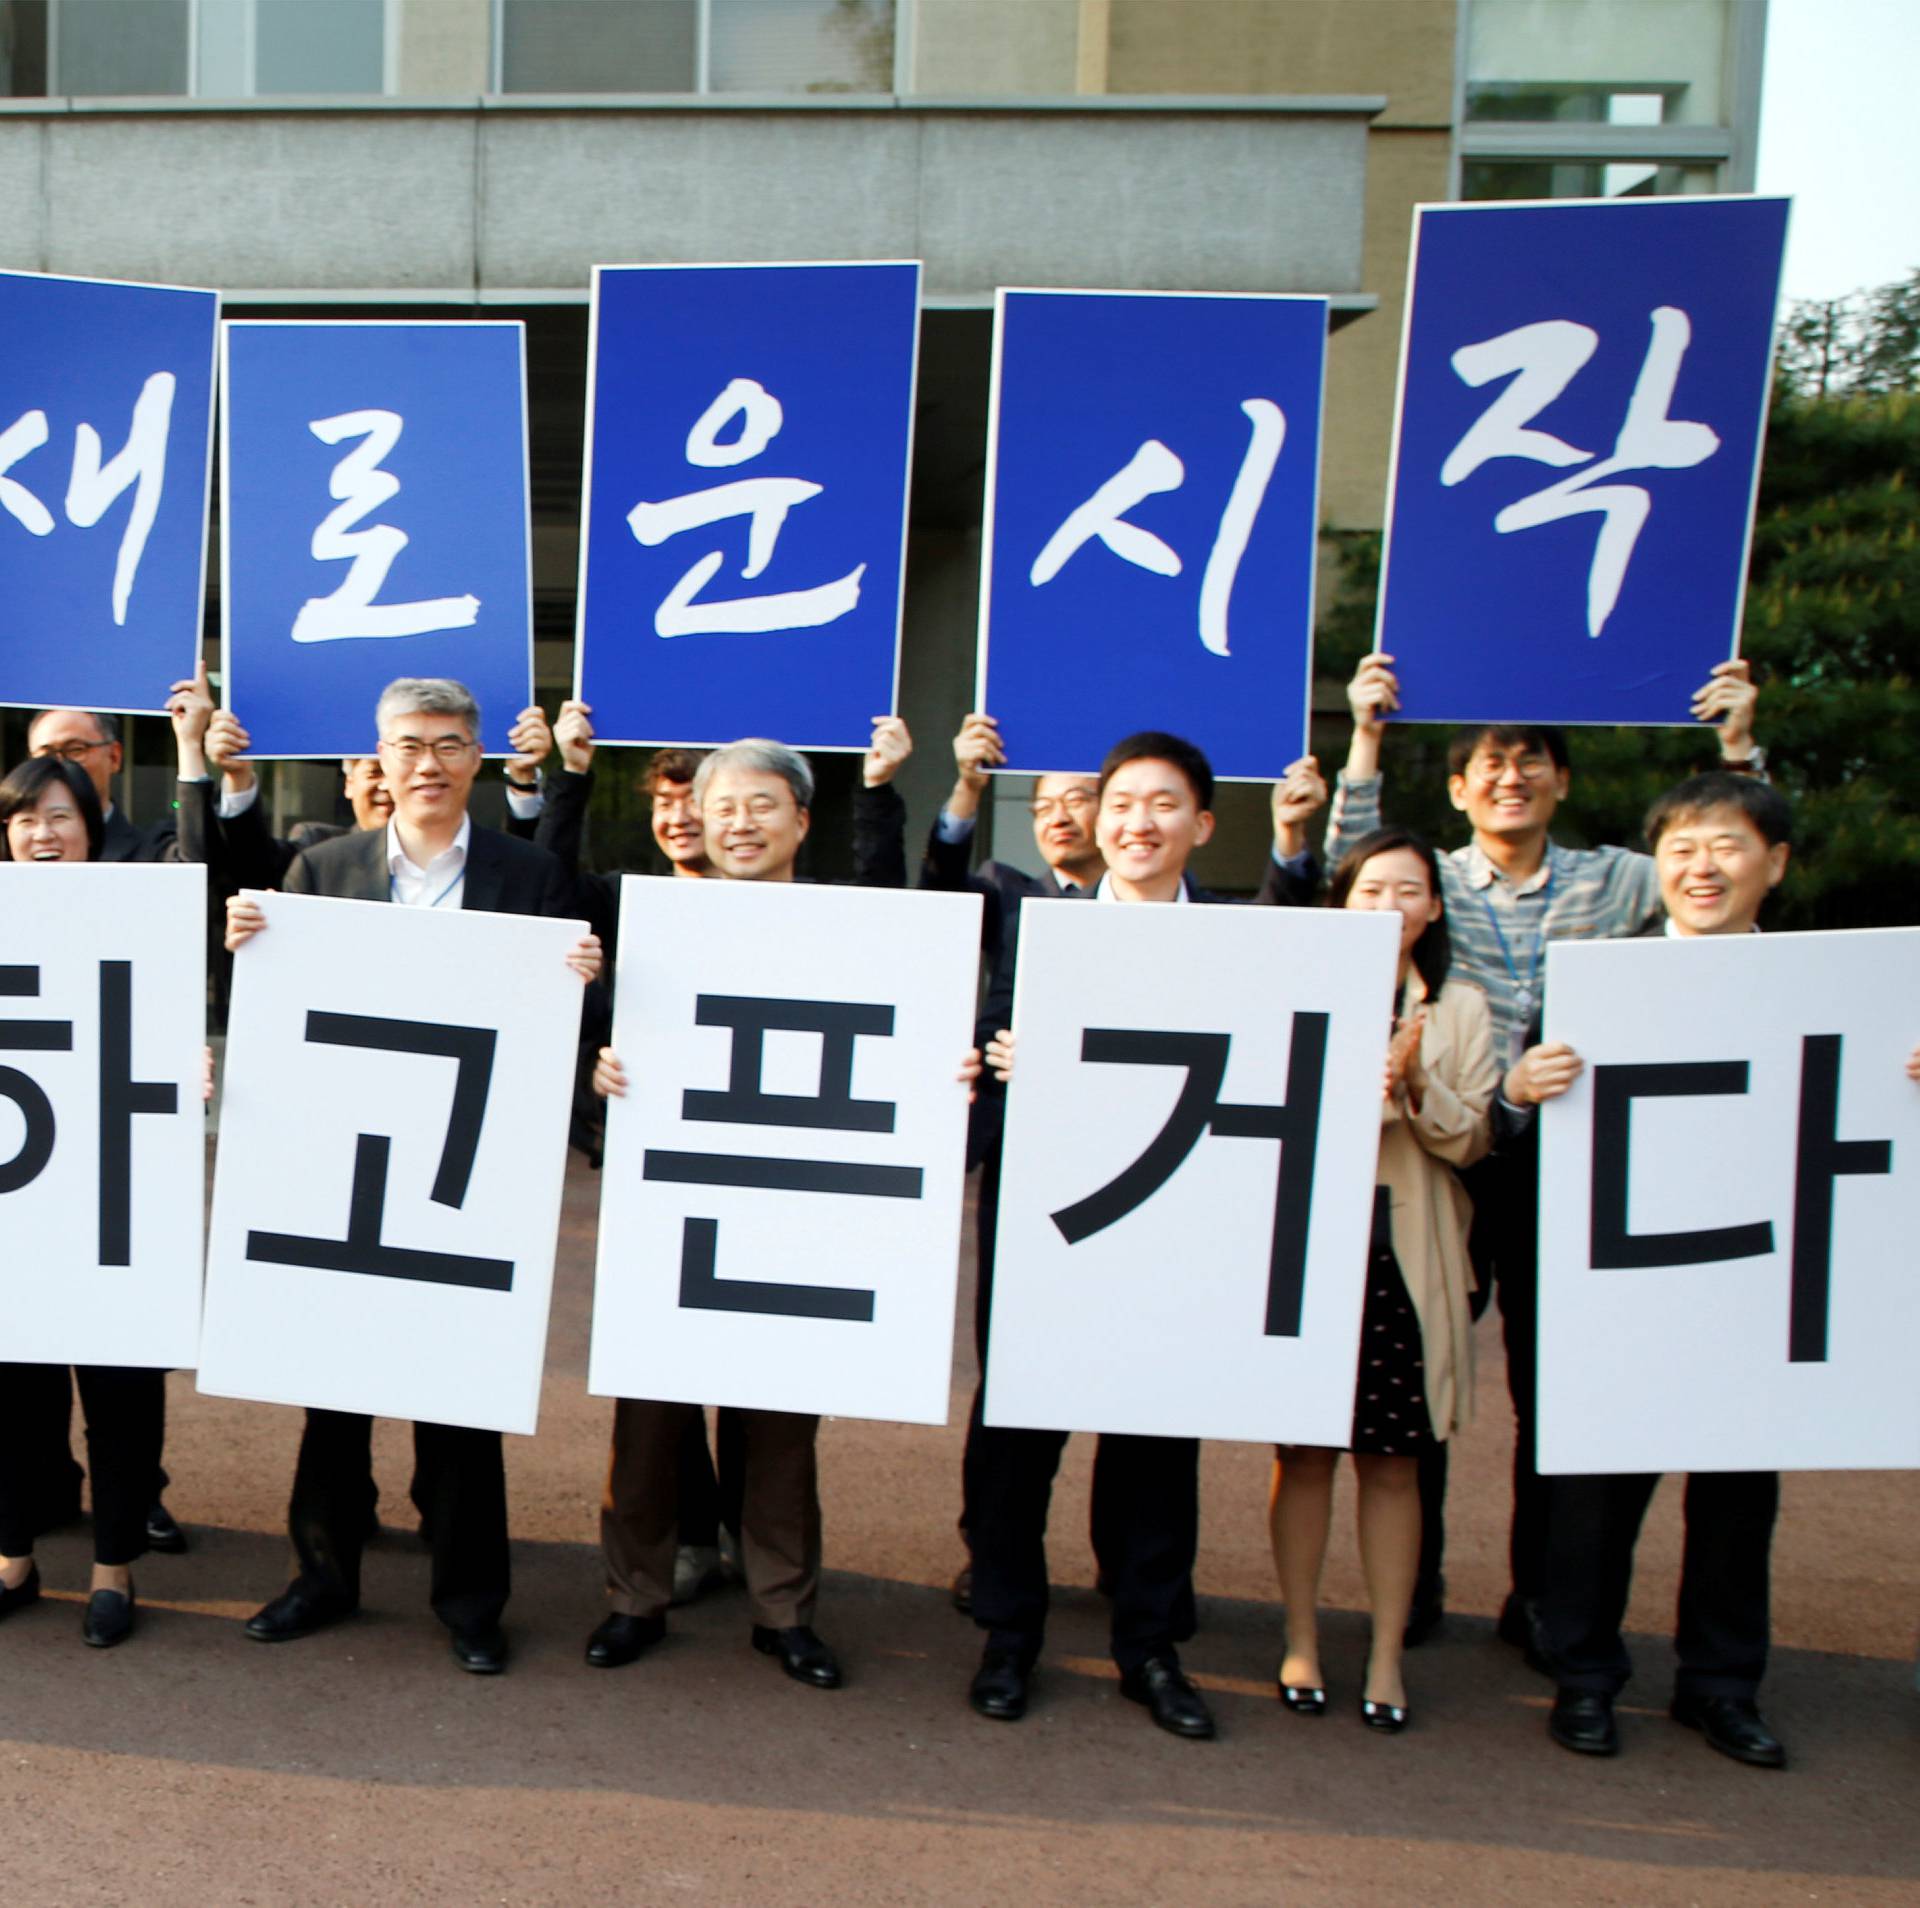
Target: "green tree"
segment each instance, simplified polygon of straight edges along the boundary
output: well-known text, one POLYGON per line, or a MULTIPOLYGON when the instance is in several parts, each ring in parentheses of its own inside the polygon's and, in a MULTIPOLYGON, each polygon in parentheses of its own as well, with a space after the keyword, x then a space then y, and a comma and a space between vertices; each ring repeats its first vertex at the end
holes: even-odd
MULTIPOLYGON (((1920 394, 1778 397, 1770 420, 1750 565, 1742 647, 1762 685, 1760 727, 1775 781, 1794 799, 1799 840, 1793 869, 1768 918, 1782 928, 1910 925, 1920 891, 1920 506, 1911 474, 1920 468, 1920 394)), ((1661 788, 1711 762, 1712 744, 1696 730, 1582 730, 1574 736, 1575 784, 1559 833, 1568 841, 1637 843, 1644 810, 1661 788)), ((1390 814, 1451 844, 1463 831, 1444 794, 1446 730, 1414 726, 1392 738, 1390 814)), ((1341 590, 1321 636, 1322 708, 1370 644, 1379 539, 1346 537, 1341 590)), ((1329 768, 1345 757, 1346 721, 1328 714, 1315 739, 1329 768)))

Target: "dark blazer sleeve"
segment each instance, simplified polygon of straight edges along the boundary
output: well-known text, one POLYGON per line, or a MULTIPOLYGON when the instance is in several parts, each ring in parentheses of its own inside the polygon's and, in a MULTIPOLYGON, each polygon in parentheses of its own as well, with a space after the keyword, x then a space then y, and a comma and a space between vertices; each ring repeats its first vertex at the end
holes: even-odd
POLYGON ((930 830, 921 868, 918 885, 924 889, 943 891, 968 891, 974 838, 974 832, 958 842, 942 839, 937 822, 930 830))
POLYGON ((1314 905, 1320 885, 1320 868, 1310 853, 1295 861, 1281 862, 1270 851, 1266 857, 1267 865, 1262 884, 1255 898, 1256 905, 1305 906, 1314 905))
MULTIPOLYGON (((223 820, 218 814, 217 793, 208 785, 205 858, 215 878, 235 888, 272 888, 281 885, 297 850, 294 843, 271 836, 266 819, 264 796, 258 796, 240 814, 223 820)), ((182 826, 183 845, 188 839, 188 830, 182 826)))
POLYGON ((887 888, 907 887, 905 840, 906 810, 903 799, 890 782, 877 787, 862 786, 855 791, 853 803, 853 839, 854 885, 887 888))
POLYGON ((553 855, 570 875, 578 873, 583 840, 585 819, 593 785, 592 770, 580 775, 563 768, 551 773, 546 784, 544 805, 532 838, 535 844, 553 855))

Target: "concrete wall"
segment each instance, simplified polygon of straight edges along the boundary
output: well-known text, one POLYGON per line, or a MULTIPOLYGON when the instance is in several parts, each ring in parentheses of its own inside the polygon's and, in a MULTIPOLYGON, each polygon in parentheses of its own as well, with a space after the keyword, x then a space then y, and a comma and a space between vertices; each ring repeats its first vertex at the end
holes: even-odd
POLYGON ((440 109, 196 105, 156 110, 52 102, 0 112, 0 266, 213 286, 229 293, 437 294, 480 299, 583 294, 596 261, 922 257, 931 297, 981 301, 1003 283, 1359 291, 1368 101, 1250 103, 1245 111, 1117 109, 1110 105, 975 110, 877 102, 834 109, 696 104, 606 108, 469 102, 440 109))

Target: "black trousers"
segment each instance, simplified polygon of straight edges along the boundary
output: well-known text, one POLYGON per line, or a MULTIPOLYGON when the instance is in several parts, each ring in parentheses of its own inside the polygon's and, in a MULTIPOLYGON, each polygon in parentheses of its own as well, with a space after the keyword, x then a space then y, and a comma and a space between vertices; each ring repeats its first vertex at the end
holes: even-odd
POLYGON ((719 1412, 713 1454, 708 1447, 705 1411, 688 1416, 678 1452, 678 1488, 679 1542, 686 1546, 717 1548, 722 1528, 737 1541, 741 1527, 741 1509, 745 1486, 745 1440, 738 1412, 719 1412))
MULTIPOLYGON (((1531 1149, 1518 1159, 1489 1158, 1460 1176, 1475 1205, 1469 1248, 1479 1289, 1473 1300, 1477 1319, 1497 1297, 1504 1343, 1508 1389, 1515 1421, 1509 1556, 1511 1591, 1534 1602, 1544 1593, 1547 1571, 1549 1485, 1534 1465, 1537 1400, 1537 1160, 1531 1149)), ((1445 1542, 1445 1501, 1449 1444, 1442 1442, 1420 1457, 1419 1479, 1424 1528, 1414 1606, 1440 1603, 1445 1542)))
MULTIPOLYGON (((1684 1499, 1685 1537, 1675 1637, 1678 1660, 1676 1693, 1752 1699, 1764 1674, 1769 1642, 1770 1546, 1779 1500, 1778 1474, 1768 1473, 1689 1473, 1684 1499)), ((1633 1553, 1645 1513, 1660 1478, 1654 1475, 1559 1476, 1551 1480, 1548 1573, 1541 1609, 1544 1638, 1562 1688, 1613 1696, 1626 1685, 1633 1667, 1621 1632, 1632 1581, 1633 1553)))
MULTIPOLYGON (((1105 1434, 1097 1444, 1092 1485, 1091 1534, 1098 1569, 1113 1599, 1111 1653, 1123 1672, 1156 1655, 1177 1657, 1176 1644, 1195 1633, 1192 1573, 1197 1545, 1199 1440, 1105 1434)), ((1009 1649, 1031 1661, 1041 1650, 1050 1595, 1044 1540, 1052 1490, 1067 1432, 985 1426, 982 1416, 984 1380, 974 1393, 963 1465, 962 1529, 971 1553, 973 1616, 993 1647, 1009 1649)), ((995 1146, 984 1160, 978 1200, 979 1272, 975 1313, 976 1348, 984 1371, 990 1316, 1001 1155, 995 1146)))
MULTIPOLYGON (((92 1492, 94 1558, 100 1565, 123 1566, 147 1552, 147 1514, 157 1492, 164 1423, 165 1372, 153 1368, 73 1367, 83 1408, 92 1492)), ((71 1392, 68 1366, 0 1363, 0 1555, 17 1556, 30 1552, 40 1532, 70 1510, 75 1486, 69 1443, 71 1392)))
MULTIPOLYGON (((501 1437, 498 1432, 417 1422, 414 1426, 415 1468, 412 1492, 432 1554, 430 1604, 442 1622, 458 1633, 482 1630, 498 1622, 511 1590, 507 1510, 501 1437)), ((371 1417, 316 1409, 307 1412, 289 1511, 289 1528, 300 1566, 295 1586, 313 1595, 359 1603, 361 1558, 369 1527, 371 1417)))

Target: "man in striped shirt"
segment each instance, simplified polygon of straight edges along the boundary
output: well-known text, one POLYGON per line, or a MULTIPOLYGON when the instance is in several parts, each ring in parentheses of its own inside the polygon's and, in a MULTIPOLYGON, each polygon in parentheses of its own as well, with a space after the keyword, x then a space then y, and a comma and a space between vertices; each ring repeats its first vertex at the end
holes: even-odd
MULTIPOLYGON (((1505 1065, 1519 1058, 1541 1003, 1546 945, 1550 940, 1616 938, 1637 934, 1660 914, 1659 882, 1652 857, 1622 848, 1569 849, 1550 840, 1551 825, 1572 781, 1565 736, 1557 729, 1527 725, 1485 725, 1460 731, 1450 751, 1449 797, 1474 830, 1468 844, 1440 855, 1439 866, 1456 973, 1482 989, 1491 1008, 1496 1050, 1505 1065)), ((1483 1301, 1498 1289, 1516 1431, 1510 1562, 1513 1586, 1500 1616, 1500 1636, 1541 1660, 1534 1626, 1545 1561, 1545 1493, 1533 1463, 1536 1244, 1530 1225, 1507 1223, 1510 1215, 1534 1209, 1507 1186, 1512 1164, 1496 1155, 1463 1177, 1477 1209, 1471 1249, 1483 1301)), ((1387 718, 1399 704, 1391 655, 1365 656, 1347 691, 1355 729, 1333 799, 1323 857, 1330 868, 1382 819, 1380 751, 1387 718)), ((1717 727, 1721 768, 1763 774, 1765 756, 1752 739, 1756 692, 1744 660, 1718 664, 1693 699, 1692 714, 1717 727)), ((1446 1445, 1421 1462, 1424 1541, 1408 1642, 1423 1641, 1441 1621, 1446 1445)))

